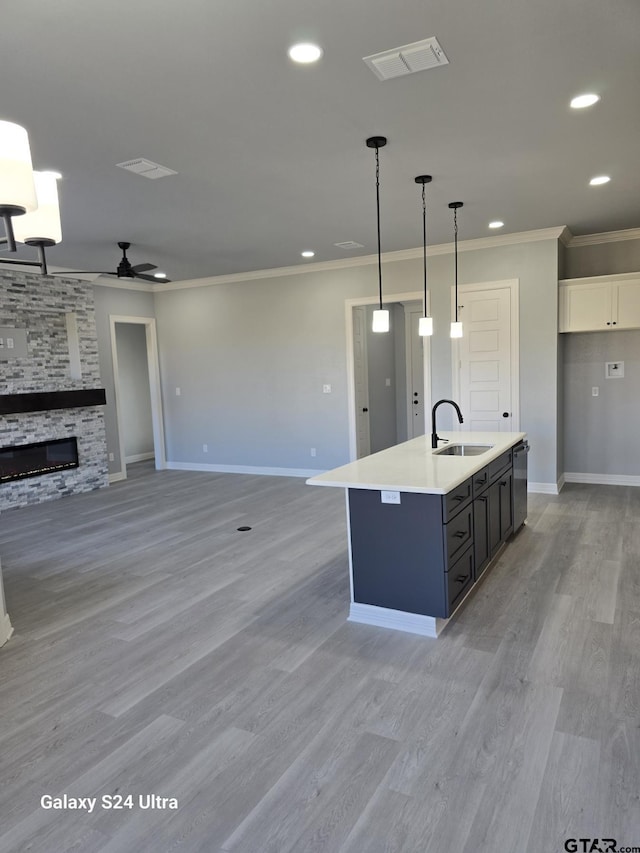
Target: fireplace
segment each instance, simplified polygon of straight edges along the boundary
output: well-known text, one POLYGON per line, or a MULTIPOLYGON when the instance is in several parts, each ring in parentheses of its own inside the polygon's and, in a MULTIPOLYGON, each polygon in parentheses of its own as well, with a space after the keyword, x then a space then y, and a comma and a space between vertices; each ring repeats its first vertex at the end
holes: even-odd
POLYGON ((76 437, 65 438, 0 448, 0 482, 5 482, 33 477, 66 469, 75 468, 79 466, 77 443, 76 437))

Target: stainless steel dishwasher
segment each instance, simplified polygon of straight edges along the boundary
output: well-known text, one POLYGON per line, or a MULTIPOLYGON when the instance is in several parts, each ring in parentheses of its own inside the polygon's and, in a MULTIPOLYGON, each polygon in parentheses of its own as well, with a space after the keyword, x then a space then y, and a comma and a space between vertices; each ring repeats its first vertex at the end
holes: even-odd
POLYGON ((514 534, 524 523, 527 516, 527 460, 530 447, 527 441, 525 439, 513 447, 513 524, 514 534))

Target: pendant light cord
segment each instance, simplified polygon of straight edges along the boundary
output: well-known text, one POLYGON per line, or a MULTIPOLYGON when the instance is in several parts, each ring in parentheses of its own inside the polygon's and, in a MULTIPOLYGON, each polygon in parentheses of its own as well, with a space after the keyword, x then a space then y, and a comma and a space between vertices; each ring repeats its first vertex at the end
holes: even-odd
POLYGON ((423 182, 422 187, 423 224, 423 257, 424 279, 424 316, 427 317, 427 268, 426 245, 426 202, 425 185, 423 182))
POLYGON ((457 213, 457 209, 454 207, 454 253, 455 275, 455 321, 458 322, 458 247, 458 234, 457 213))
POLYGON ((379 183, 379 151, 378 146, 375 147, 376 169, 376 194, 377 216, 377 229, 378 251, 378 263, 379 285, 379 306, 381 310, 383 306, 382 299, 382 280, 381 257, 381 242, 380 219, 380 206, 379 183))

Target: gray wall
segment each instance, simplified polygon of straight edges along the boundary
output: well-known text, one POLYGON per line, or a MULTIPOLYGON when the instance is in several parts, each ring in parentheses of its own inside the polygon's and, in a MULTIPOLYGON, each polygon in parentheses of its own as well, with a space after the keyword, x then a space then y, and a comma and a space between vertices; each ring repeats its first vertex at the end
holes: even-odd
MULTIPOLYGON (((374 264, 338 270, 300 272, 294 275, 161 292, 156 294, 168 461, 273 467, 308 470, 312 466, 326 470, 349 460, 346 361, 345 300, 374 295, 378 284, 374 264), (331 383, 333 394, 322 394, 322 383, 331 383), (317 458, 311 461, 310 448, 317 447, 317 458), (209 445, 209 454, 202 453, 203 442, 209 445)), ((520 279, 520 321, 521 426, 531 440, 530 480, 555 484, 558 478, 556 421, 558 416, 557 239, 460 252, 459 283, 520 279)), ((433 399, 451 396, 450 315, 450 289, 453 278, 453 256, 448 254, 429 258, 432 307, 436 331, 432 341, 433 399)), ((420 292, 422 279, 420 259, 383 263, 384 293, 420 292)))
POLYGON ((567 248, 561 278, 576 278, 592 276, 615 274, 640 271, 640 239, 633 239, 583 246, 576 246, 567 248))
POLYGON ((114 455, 114 461, 109 463, 109 474, 119 473, 122 468, 120 457, 115 398, 111 341, 110 315, 154 318, 154 294, 95 284, 93 286, 101 381, 106 393, 107 404, 105 414, 106 439, 108 452, 114 455))
POLYGON ((564 366, 565 392, 564 405, 565 427, 565 471, 573 473, 640 475, 640 450, 638 439, 640 419, 640 331, 607 331, 591 333, 564 334, 564 366), (605 379, 605 362, 624 361, 624 379, 605 379), (599 397, 592 397, 593 386, 599 387, 599 397))
POLYGON ((121 419, 125 456, 127 460, 131 457, 153 454, 154 444, 147 353, 146 330, 144 325, 133 323, 116 323, 116 342, 120 391, 121 419))
POLYGON ((406 441, 408 437, 407 410, 406 398, 407 394, 406 336, 405 327, 405 307, 399 303, 391 304, 391 321, 393 332, 395 368, 396 427, 396 438, 398 443, 406 441))

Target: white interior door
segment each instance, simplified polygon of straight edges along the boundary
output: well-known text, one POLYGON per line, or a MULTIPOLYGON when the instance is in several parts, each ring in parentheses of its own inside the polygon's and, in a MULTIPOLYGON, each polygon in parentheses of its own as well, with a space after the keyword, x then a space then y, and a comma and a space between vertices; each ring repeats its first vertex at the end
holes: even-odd
POLYGON ((407 427, 408 439, 412 439, 425 433, 425 399, 424 364, 424 338, 419 336, 418 332, 419 320, 424 314, 420 303, 416 303, 416 307, 405 308, 407 336, 407 404, 408 408, 407 417, 407 427))
POLYGON ((518 418, 514 416, 512 374, 514 353, 512 346, 512 292, 510 287, 472 290, 473 284, 460 289, 458 311, 459 318, 463 324, 463 337, 457 342, 458 368, 458 396, 464 419, 463 430, 499 432, 515 430, 518 418))
POLYGON ((366 313, 366 306, 353 306, 353 347, 354 369, 356 425, 356 437, 357 459, 370 454, 370 431, 368 379, 367 344, 366 313))

